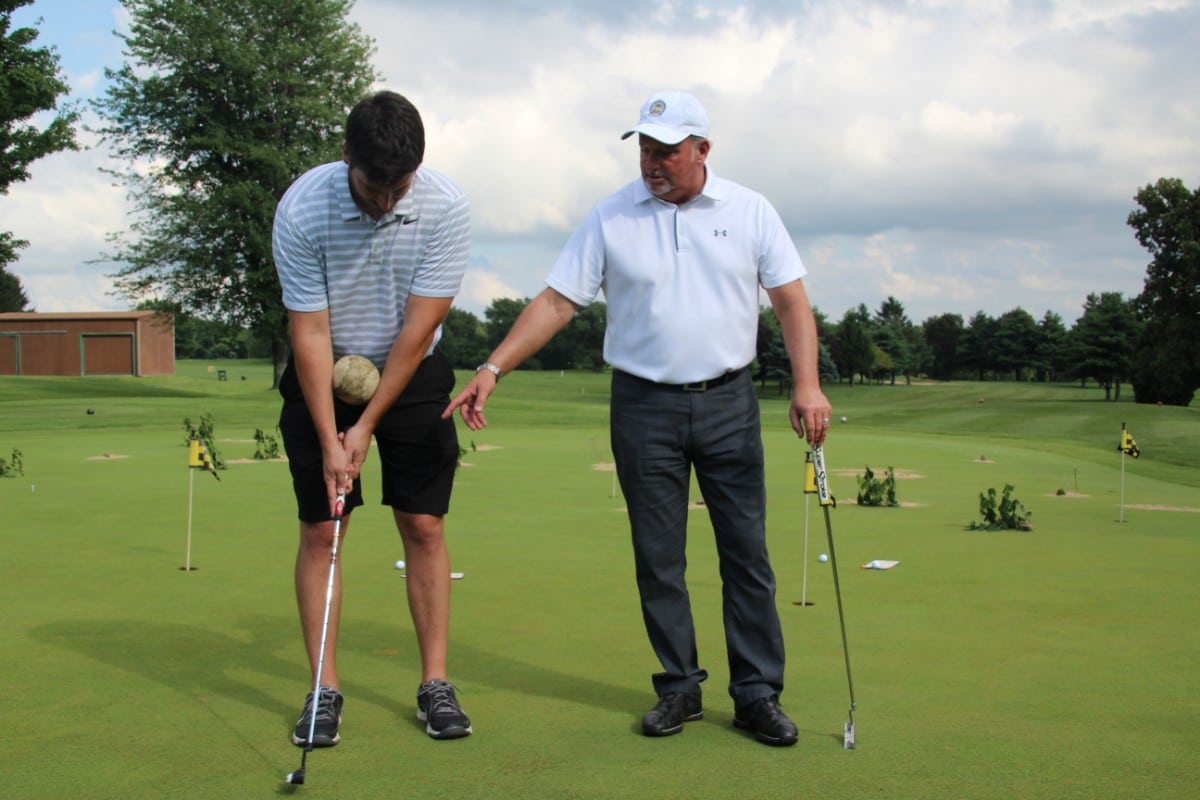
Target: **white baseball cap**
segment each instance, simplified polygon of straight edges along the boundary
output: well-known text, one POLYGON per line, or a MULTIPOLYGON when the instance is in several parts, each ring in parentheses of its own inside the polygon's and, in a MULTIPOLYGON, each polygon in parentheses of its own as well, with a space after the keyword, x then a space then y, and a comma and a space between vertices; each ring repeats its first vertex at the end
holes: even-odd
POLYGON ((704 107, 692 94, 676 90, 664 90, 651 95, 641 107, 639 124, 621 135, 621 139, 625 139, 636 133, 640 133, 665 144, 676 145, 690 136, 709 137, 709 119, 704 107))

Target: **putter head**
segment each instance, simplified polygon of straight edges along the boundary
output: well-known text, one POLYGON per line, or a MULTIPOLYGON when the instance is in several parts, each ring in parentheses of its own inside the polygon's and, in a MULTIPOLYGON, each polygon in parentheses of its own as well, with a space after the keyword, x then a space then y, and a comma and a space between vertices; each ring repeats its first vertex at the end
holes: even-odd
POLYGON ((843 745, 844 749, 850 750, 855 749, 855 729, 853 721, 846 721, 844 728, 843 745))
POLYGON ((294 772, 288 773, 286 780, 287 783, 293 785, 302 785, 305 781, 305 769, 302 767, 294 772))

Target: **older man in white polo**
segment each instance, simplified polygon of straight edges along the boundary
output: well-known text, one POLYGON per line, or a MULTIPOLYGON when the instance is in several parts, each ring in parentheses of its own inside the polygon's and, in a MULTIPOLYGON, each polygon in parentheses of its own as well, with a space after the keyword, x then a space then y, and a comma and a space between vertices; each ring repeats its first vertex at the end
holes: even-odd
POLYGON ((689 484, 693 468, 714 530, 723 586, 724 622, 735 725, 773 746, 794 744, 798 729, 780 708, 786 658, 775 598, 775 579, 765 541, 765 486, 759 407, 748 366, 755 356, 760 287, 765 289, 780 322, 795 381, 789 412, 792 428, 812 446, 824 442, 832 410, 818 383, 816 323, 802 282, 804 266, 777 212, 762 195, 717 176, 706 162, 711 149, 709 117, 697 98, 679 90, 653 93, 642 106, 638 124, 621 137, 638 136, 642 176, 600 202, 575 230, 546 279, 547 287, 528 305, 510 332, 445 411, 457 409, 473 431, 487 425, 483 407, 502 375, 536 352, 603 289, 608 303, 604 359, 612 366, 611 437, 617 470, 629 512, 638 586, 647 635, 663 669, 651 677, 659 701, 641 720, 647 736, 670 736, 703 715, 700 684, 709 674, 700 666, 685 574, 689 484))

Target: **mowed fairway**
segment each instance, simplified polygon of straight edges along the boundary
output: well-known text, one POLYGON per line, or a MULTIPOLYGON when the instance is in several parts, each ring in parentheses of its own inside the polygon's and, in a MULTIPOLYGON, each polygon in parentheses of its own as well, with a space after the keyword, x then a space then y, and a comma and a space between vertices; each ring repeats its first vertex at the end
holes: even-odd
POLYGON ((796 747, 769 749, 732 728, 712 531, 700 503, 691 513, 690 582, 706 682, 705 718, 664 740, 640 736, 639 718, 654 702, 649 675, 658 668, 641 626, 623 500, 614 485, 607 429, 608 377, 594 374, 518 373, 506 377, 488 410, 491 427, 478 434, 459 428, 465 453, 447 523, 454 571, 450 672, 477 733, 463 741, 433 742, 414 718, 419 665, 397 560, 404 557, 388 511, 379 506, 375 461, 365 477, 368 506, 355 512, 343 553, 346 590, 339 664, 346 700, 341 746, 310 755, 304 787, 281 785, 302 755, 287 739, 308 687, 291 584, 296 528, 287 465, 253 460, 255 428, 274 434, 279 402, 264 362, 181 362, 176 376, 156 378, 0 378, 0 458, 21 450, 25 475, 0 479, 0 640, 6 665, 0 795, 6 798, 432 798, 1191 798, 1200 776, 1200 410, 1104 403, 1099 389, 1007 383, 827 387, 837 418, 825 453, 838 506, 831 512, 857 701, 857 750, 840 746, 849 700, 830 566, 822 510, 801 490, 805 448, 787 428, 786 404, 770 386, 763 393, 771 547, 789 656, 784 706, 801 730, 796 747), (981 492, 1009 483, 1032 516, 1032 532, 969 532, 981 492), (188 467, 182 418, 213 414, 220 453, 231 463, 218 480, 188 467), (895 467, 900 508, 857 508, 855 475, 895 467), (1143 452, 1123 464, 1116 447, 1123 420, 1143 452), (184 572, 189 486, 193 490, 191 572, 184 572), (859 569, 872 558, 900 561, 890 572, 859 569))

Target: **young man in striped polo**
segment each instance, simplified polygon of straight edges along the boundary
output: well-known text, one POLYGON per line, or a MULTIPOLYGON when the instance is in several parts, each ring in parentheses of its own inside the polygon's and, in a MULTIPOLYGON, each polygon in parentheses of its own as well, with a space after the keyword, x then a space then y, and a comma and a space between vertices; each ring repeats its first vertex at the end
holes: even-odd
MULTIPOLYGON (((347 493, 340 535, 345 536, 353 509, 363 504, 360 475, 373 436, 379 452, 383 504, 390 506, 406 552, 408 602, 421 657, 422 680, 417 693, 417 715, 433 738, 458 738, 472 733, 470 720, 460 707, 446 673, 450 599, 450 564, 443 529, 459 450, 455 427, 439 417, 455 381, 451 366, 437 348, 442 323, 461 284, 468 260, 470 207, 463 191, 449 178, 422 165, 425 139, 419 111, 400 94, 383 90, 359 101, 347 118, 342 160, 317 166, 298 178, 278 204, 273 231, 274 257, 289 318, 292 354, 279 386, 284 402, 279 423, 291 471, 301 526, 294 584, 313 684, 316 680, 333 534, 333 508, 337 494, 347 493), (381 371, 375 394, 361 407, 343 403, 332 392, 334 362, 348 353, 367 357, 381 371)), ((336 567, 312 746, 331 746, 338 743, 342 704, 336 659, 342 571, 336 567)), ((291 738, 298 747, 307 745, 314 699, 310 693, 291 738)))

